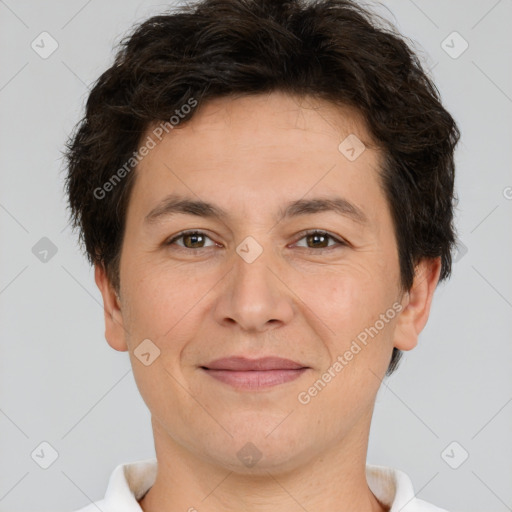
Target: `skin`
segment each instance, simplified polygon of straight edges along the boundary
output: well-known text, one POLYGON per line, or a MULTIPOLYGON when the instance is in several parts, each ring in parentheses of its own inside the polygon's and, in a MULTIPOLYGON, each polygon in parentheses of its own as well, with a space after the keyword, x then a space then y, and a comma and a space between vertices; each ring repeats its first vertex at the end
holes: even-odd
POLYGON ((137 385, 151 413, 158 467, 156 482, 139 504, 145 512, 209 511, 294 512, 304 510, 358 510, 364 512, 389 510, 370 492, 365 474, 369 429, 376 396, 389 363, 393 346, 405 351, 414 348, 427 321, 440 270, 440 259, 424 260, 418 265, 416 282, 408 293, 400 290, 398 254, 391 215, 378 179, 381 157, 357 111, 310 98, 301 98, 276 93, 213 100, 198 106, 193 118, 174 129, 140 162, 127 213, 120 267, 120 292, 118 297, 101 266, 95 267, 95 279, 104 299, 107 342, 116 350, 129 352, 137 385), (310 368, 295 381, 256 391, 237 390, 205 373, 200 366, 220 357, 243 355, 254 358, 272 354, 300 362, 310 368), (363 330, 374 325, 378 317, 398 302, 403 308, 307 405, 298 402, 298 394, 312 386, 363 330), (144 225, 144 216, 170 192, 215 203, 231 214, 225 221, 183 214, 163 218, 152 226, 144 225), (340 195, 362 209, 370 221, 366 226, 334 212, 321 212, 279 221, 279 211, 289 200, 340 195), (363 141, 367 149, 354 161, 349 161, 337 147, 350 132, 363 141), (133 353, 143 339, 151 339, 161 354, 147 367, 133 353), (255 239, 264 252, 249 264, 235 250, 248 235, 255 239), (255 466, 247 467, 236 454, 249 441, 263 454, 255 466), (313 240, 301 232, 311 229, 325 230, 348 245, 338 245, 335 239, 313 240), (207 238, 180 238, 172 245, 165 245, 175 234, 188 229, 203 231, 207 238))

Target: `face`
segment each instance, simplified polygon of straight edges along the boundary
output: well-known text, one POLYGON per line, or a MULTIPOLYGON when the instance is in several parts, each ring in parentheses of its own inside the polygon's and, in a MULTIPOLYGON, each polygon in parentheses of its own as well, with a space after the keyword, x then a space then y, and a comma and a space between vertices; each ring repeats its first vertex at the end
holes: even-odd
POLYGON ((192 119, 168 133, 140 162, 127 213, 120 267, 120 299, 117 303, 101 269, 96 267, 96 279, 106 303, 107 340, 116 350, 129 350, 135 379, 144 400, 152 414, 156 443, 179 449, 230 470, 254 472, 298 467, 322 453, 333 453, 340 443, 358 443, 368 432, 375 397, 390 360, 393 346, 406 351, 414 346, 426 320, 439 269, 409 293, 400 293, 398 254, 391 216, 379 179, 381 156, 355 111, 317 100, 274 93, 234 99, 217 99, 200 106, 192 119), (279 362, 273 370, 236 371, 226 363, 215 370, 213 360, 234 357, 255 358, 276 357, 297 362, 294 370, 279 362), (212 207, 179 208, 177 199, 207 203, 212 207), (260 460, 251 470, 247 461, 251 456, 260 460))

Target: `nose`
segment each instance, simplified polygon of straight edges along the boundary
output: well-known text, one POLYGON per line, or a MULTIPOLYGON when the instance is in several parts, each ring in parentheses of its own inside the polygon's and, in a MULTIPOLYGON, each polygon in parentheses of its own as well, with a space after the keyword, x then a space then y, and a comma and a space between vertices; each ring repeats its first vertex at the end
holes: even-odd
POLYGON ((294 311, 292 290, 287 286, 285 273, 277 255, 273 254, 270 249, 266 249, 253 261, 249 258, 245 258, 242 251, 234 255, 234 265, 226 277, 218 299, 215 312, 217 321, 226 325, 235 324, 244 331, 261 332, 283 325, 291 321, 294 311))

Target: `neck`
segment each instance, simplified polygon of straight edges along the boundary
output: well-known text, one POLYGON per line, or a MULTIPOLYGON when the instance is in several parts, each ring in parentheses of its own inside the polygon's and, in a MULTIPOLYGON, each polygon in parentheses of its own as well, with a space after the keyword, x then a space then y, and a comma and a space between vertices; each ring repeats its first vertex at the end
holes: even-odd
POLYGON ((254 474, 233 471, 206 461, 176 442, 167 434, 159 423, 152 418, 158 466, 156 482, 139 502, 143 512, 195 512, 205 510, 212 512, 233 512, 243 510, 249 512, 295 512, 299 510, 323 510, 342 511, 357 510, 361 512, 387 512, 388 508, 378 501, 369 488, 366 479, 366 457, 371 416, 365 429, 358 425, 346 436, 334 446, 330 446, 321 454, 317 453, 298 467, 288 468, 269 467, 254 474))

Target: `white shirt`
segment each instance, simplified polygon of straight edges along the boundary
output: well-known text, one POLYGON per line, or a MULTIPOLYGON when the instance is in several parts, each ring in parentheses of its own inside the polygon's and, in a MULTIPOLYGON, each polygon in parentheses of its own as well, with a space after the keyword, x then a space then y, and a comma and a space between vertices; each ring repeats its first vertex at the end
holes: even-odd
MULTIPOLYGON (((156 479, 157 467, 157 460, 153 458, 130 463, 118 465, 111 475, 104 498, 73 512, 143 512, 137 500, 141 499, 154 483, 156 479)), ((366 474, 368 485, 375 496, 386 506, 390 508, 390 512, 449 512, 444 509, 439 508, 423 500, 416 498, 411 481, 405 473, 399 470, 386 467, 366 464, 366 474)))

